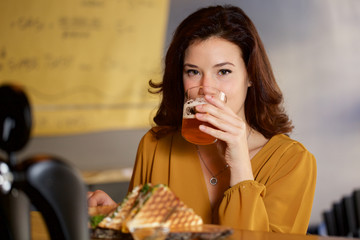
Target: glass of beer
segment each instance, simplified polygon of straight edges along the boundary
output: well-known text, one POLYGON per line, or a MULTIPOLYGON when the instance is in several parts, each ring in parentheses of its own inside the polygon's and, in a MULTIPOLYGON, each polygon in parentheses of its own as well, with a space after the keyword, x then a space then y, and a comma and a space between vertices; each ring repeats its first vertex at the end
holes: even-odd
POLYGON ((194 144, 201 145, 206 145, 214 143, 217 139, 199 130, 199 125, 205 125, 216 129, 215 127, 208 123, 200 121, 195 118, 196 111, 195 106, 206 103, 205 95, 210 95, 216 97, 226 103, 226 94, 217 89, 212 87, 203 86, 199 86, 190 88, 185 92, 185 96, 183 112, 182 129, 182 136, 188 141, 194 144))

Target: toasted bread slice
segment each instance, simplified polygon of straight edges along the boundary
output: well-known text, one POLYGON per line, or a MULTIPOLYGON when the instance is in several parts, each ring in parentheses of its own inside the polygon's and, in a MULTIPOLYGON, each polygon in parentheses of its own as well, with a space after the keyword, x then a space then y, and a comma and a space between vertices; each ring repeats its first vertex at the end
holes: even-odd
POLYGON ((150 184, 146 184, 135 187, 132 192, 128 194, 121 204, 110 212, 98 225, 100 228, 116 230, 127 234, 131 228, 140 227, 154 227, 163 225, 176 228, 178 227, 195 226, 203 224, 201 217, 196 214, 193 210, 185 205, 170 189, 170 188, 162 184, 154 185, 150 184))
POLYGON ((202 225, 203 221, 201 217, 194 212, 192 208, 187 207, 184 203, 180 201, 179 205, 177 207, 174 211, 169 217, 167 221, 171 229, 172 228, 182 227, 195 226, 202 225))
POLYGON ((98 227, 116 230, 121 230, 123 222, 126 218, 130 212, 134 205, 142 187, 143 186, 137 186, 126 197, 118 206, 118 207, 108 214, 98 225, 98 227))
POLYGON ((139 204, 136 209, 135 208, 131 217, 127 219, 126 226, 130 228, 137 226, 144 226, 153 227, 157 226, 166 222, 169 214, 179 205, 180 201, 168 188, 163 185, 157 185, 150 190, 148 194, 150 196, 144 196, 149 199, 144 199, 143 204, 139 204))
POLYGON ((127 227, 129 229, 140 226, 145 227, 154 227, 162 225, 173 226, 186 226, 199 225, 203 223, 200 216, 196 215, 194 211, 186 206, 167 186, 163 185, 156 185, 151 190, 151 196, 136 210, 136 214, 134 215, 124 223, 127 227))

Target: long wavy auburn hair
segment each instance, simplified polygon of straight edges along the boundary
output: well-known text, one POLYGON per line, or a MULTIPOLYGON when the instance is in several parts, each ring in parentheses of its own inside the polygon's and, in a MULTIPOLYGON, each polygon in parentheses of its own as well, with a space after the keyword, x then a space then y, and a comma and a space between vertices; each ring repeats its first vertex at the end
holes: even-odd
POLYGON ((277 84, 268 58, 262 42, 258 33, 253 23, 243 10, 237 7, 229 5, 222 6, 212 6, 200 9, 187 17, 178 27, 175 32, 165 58, 165 67, 162 83, 155 83, 150 80, 149 84, 151 88, 149 91, 155 94, 162 94, 162 99, 157 112, 153 120, 157 126, 162 126, 161 130, 154 132, 158 138, 167 133, 181 128, 182 120, 182 113, 184 96, 183 75, 183 68, 185 51, 194 41, 205 40, 211 37, 219 37, 235 44, 241 49, 243 59, 245 63, 250 81, 252 85, 248 89, 247 96, 245 102, 245 115, 247 123, 254 129, 258 131, 268 138, 281 133, 287 134, 291 132, 293 128, 290 120, 283 107, 283 96, 277 84))

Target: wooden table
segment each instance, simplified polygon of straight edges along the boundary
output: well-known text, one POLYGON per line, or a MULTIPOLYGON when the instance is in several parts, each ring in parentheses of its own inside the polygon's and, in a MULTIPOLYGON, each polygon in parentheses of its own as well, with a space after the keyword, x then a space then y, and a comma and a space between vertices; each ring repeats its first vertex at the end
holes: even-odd
MULTIPOLYGON (((320 236, 314 235, 305 235, 285 234, 277 233, 261 232, 249 231, 239 230, 235 230, 233 234, 225 239, 223 240, 349 240, 349 238, 331 237, 320 236)), ((50 238, 46 226, 40 213, 38 212, 31 212, 31 231, 32 239, 37 240, 50 240, 50 238)))

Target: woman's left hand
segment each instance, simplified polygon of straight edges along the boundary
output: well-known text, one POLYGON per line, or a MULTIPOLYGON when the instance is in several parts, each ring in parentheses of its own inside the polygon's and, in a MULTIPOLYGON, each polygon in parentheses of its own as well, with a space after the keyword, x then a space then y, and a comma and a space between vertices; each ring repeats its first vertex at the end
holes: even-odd
POLYGON ((97 190, 93 192, 88 191, 90 192, 87 193, 88 205, 89 207, 104 206, 108 205, 113 206, 111 205, 116 205, 116 202, 112 200, 110 196, 103 191, 101 190, 97 190))

